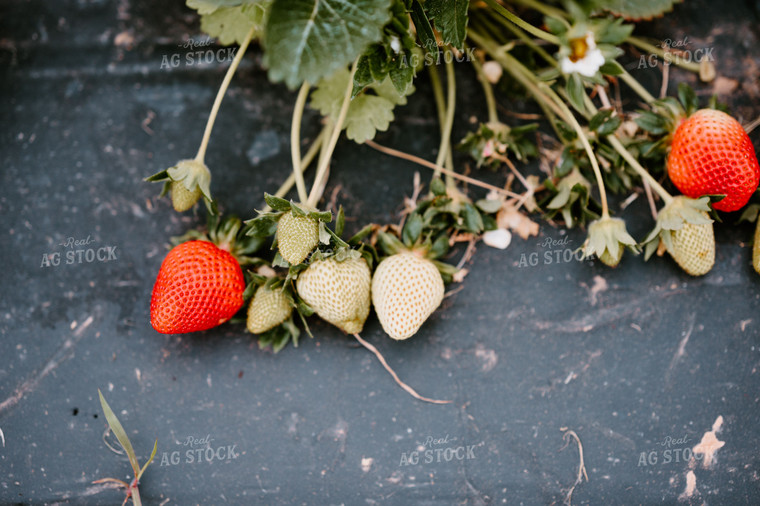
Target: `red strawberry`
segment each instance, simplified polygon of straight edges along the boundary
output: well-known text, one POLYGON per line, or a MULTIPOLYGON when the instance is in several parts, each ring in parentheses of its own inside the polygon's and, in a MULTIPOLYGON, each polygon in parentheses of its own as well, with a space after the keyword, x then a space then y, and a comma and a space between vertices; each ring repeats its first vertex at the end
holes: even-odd
POLYGON ((686 196, 696 198, 710 194, 725 194, 726 198, 714 204, 714 208, 723 211, 735 211, 743 207, 757 188, 760 177, 760 167, 751 141, 739 122, 727 114, 720 111, 709 109, 702 109, 682 121, 673 134, 671 150, 667 160, 668 174, 675 186, 686 196))
POLYGON ((153 290, 151 304, 151 323, 156 331, 166 334, 185 333, 206 330, 219 325, 230 319, 243 305, 243 294, 245 287, 243 272, 236 258, 227 251, 208 241, 195 240, 180 244, 172 249, 163 261, 153 290))

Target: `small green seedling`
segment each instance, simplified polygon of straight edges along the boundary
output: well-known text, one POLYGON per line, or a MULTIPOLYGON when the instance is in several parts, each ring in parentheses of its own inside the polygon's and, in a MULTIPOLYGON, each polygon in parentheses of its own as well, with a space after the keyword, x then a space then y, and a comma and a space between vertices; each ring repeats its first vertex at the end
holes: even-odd
POLYGON ((157 440, 155 441, 153 450, 149 459, 142 468, 140 466, 131 443, 123 427, 113 411, 108 404, 99 389, 98 390, 101 405, 110 429, 118 440, 128 457, 134 473, 134 479, 129 484, 121 480, 113 478, 105 478, 94 481, 95 484, 108 483, 115 484, 126 489, 126 496, 122 504, 125 505, 131 496, 134 506, 141 506, 141 502, 138 487, 139 480, 148 466, 153 460, 157 451, 157 440))

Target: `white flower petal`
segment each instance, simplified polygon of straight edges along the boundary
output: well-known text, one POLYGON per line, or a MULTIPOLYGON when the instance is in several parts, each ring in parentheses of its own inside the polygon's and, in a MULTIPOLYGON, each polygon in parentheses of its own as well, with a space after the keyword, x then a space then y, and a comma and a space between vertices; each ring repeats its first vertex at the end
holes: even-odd
POLYGON ((489 246, 495 248, 504 250, 510 245, 512 237, 512 233, 505 229, 498 229, 494 230, 491 230, 484 233, 482 238, 484 243, 489 246))
POLYGON ((562 58, 561 62, 561 69, 564 74, 569 74, 575 72, 587 77, 591 77, 595 75, 599 68, 604 64, 605 60, 603 55, 599 49, 592 49, 594 50, 587 51, 585 56, 581 59, 575 62, 571 61, 569 57, 562 58))

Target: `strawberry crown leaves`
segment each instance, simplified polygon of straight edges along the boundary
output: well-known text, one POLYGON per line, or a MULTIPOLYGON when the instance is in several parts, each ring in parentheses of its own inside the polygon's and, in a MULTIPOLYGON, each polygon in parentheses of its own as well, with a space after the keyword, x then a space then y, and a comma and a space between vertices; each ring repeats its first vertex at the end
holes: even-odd
POLYGON ((248 236, 243 229, 241 220, 235 215, 222 216, 218 214, 209 213, 207 217, 206 231, 193 229, 180 236, 175 236, 170 239, 171 244, 175 246, 184 242, 195 240, 209 241, 233 255, 241 266, 258 265, 265 261, 253 256, 263 245, 265 241, 262 237, 248 236))
POLYGON ((537 130, 539 124, 535 123, 512 127, 500 122, 490 122, 481 124, 476 131, 468 133, 457 145, 457 149, 467 153, 475 160, 477 167, 486 166, 492 170, 496 170, 503 162, 498 158, 508 156, 511 152, 518 161, 525 161, 538 156, 538 150, 535 143, 525 136, 537 130))
POLYGON ((538 205, 548 210, 545 214, 547 219, 553 219, 557 214, 561 214, 568 228, 572 228, 576 225, 584 225, 588 219, 598 219, 599 215, 591 207, 599 210, 600 206, 591 197, 591 184, 581 173, 579 169, 575 168, 567 175, 559 180, 557 184, 548 179, 543 182, 550 195, 538 205))
MULTIPOLYGON (((670 137, 682 120, 690 116, 700 108, 698 98, 692 87, 683 82, 678 85, 677 99, 673 97, 667 97, 654 101, 651 105, 649 110, 640 110, 635 118, 636 124, 649 135, 657 139, 669 141, 670 137)), ((709 101, 707 107, 727 112, 726 105, 718 102, 717 96, 713 95, 709 101)))
POLYGON ((672 249, 672 237, 674 232, 683 228, 685 223, 696 225, 710 224, 714 221, 706 215, 711 211, 710 198, 706 196, 695 199, 683 196, 676 196, 671 203, 665 206, 658 215, 655 226, 642 243, 645 248, 645 260, 648 260, 657 249, 661 240, 667 248, 672 249))
POLYGON ((144 179, 147 182, 164 182, 159 198, 169 193, 173 183, 181 183, 187 192, 199 192, 199 197, 202 196, 209 212, 217 213, 216 205, 211 195, 210 188, 211 174, 209 169, 203 162, 193 159, 183 159, 173 166, 158 172, 144 179))
POLYGON ((596 255, 599 259, 607 253, 611 259, 619 260, 621 253, 621 249, 627 248, 635 254, 639 254, 639 248, 635 239, 627 232, 625 223, 621 218, 608 217, 604 217, 591 223, 588 228, 588 236, 582 248, 583 253, 585 258, 590 258, 596 255))
POLYGON ((320 222, 320 244, 325 247, 318 247, 311 255, 308 263, 334 258, 338 263, 357 258, 363 258, 371 269, 377 259, 377 253, 372 245, 362 242, 374 229, 375 225, 370 224, 364 227, 347 241, 342 238, 345 227, 345 214, 342 205, 338 212, 335 225, 335 230, 330 229, 325 222, 320 222))
POLYGON ((258 340, 259 349, 263 350, 271 347, 275 354, 282 350, 291 342, 294 347, 298 347, 301 331, 294 322, 291 316, 281 324, 259 335, 258 340))

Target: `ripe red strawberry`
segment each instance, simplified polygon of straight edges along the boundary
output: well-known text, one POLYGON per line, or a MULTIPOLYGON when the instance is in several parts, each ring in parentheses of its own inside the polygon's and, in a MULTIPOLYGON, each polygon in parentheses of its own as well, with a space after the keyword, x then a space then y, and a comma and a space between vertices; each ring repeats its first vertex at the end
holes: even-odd
POLYGON ((219 325, 230 319, 242 307, 245 282, 241 267, 233 255, 211 242, 202 240, 195 240, 180 244, 172 249, 162 263, 153 291, 151 302, 151 323, 156 331, 166 334, 185 333, 206 330, 219 325))
POLYGON ((709 109, 701 109, 681 122, 673 134, 671 149, 667 161, 668 174, 672 182, 684 195, 694 198, 710 194, 725 194, 726 198, 714 204, 714 208, 723 211, 735 211, 743 207, 757 188, 760 180, 760 167, 751 141, 739 122, 727 114, 720 111, 709 109))

